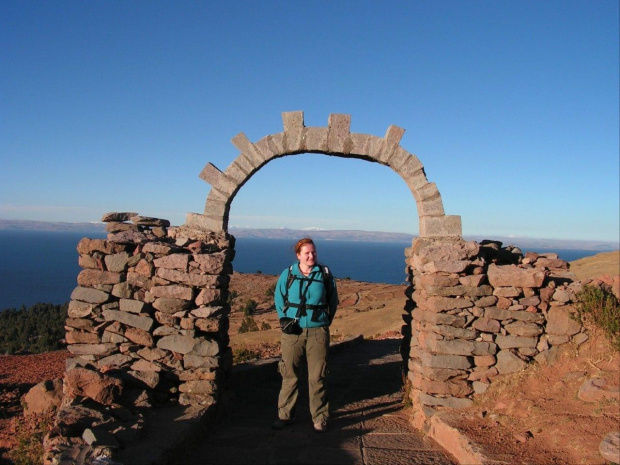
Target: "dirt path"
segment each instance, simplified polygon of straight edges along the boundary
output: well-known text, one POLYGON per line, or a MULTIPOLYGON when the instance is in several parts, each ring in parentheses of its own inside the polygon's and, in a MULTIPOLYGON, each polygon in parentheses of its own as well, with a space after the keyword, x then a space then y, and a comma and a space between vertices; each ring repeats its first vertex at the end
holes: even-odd
POLYGON ((409 419, 411 411, 402 404, 399 343, 397 339, 362 341, 353 347, 339 351, 332 355, 329 383, 332 417, 329 431, 320 435, 313 431, 308 408, 307 389, 301 390, 295 423, 281 431, 273 431, 270 426, 275 417, 280 378, 273 363, 259 373, 255 371, 237 372, 232 381, 232 390, 225 418, 215 432, 185 457, 179 458, 178 463, 191 464, 209 463, 214 464, 351 464, 370 465, 389 464, 425 465, 454 464, 453 459, 433 441, 424 437, 410 425, 409 419))

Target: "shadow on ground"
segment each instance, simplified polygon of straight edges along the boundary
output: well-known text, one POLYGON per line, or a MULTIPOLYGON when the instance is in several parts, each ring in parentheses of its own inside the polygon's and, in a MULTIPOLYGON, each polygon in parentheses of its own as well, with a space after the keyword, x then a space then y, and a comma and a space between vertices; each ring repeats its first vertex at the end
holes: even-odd
POLYGON ((194 445, 178 452, 171 462, 177 464, 361 464, 365 465, 386 464, 449 464, 454 463, 445 451, 412 428, 408 420, 410 412, 402 403, 402 361, 399 351, 400 339, 358 341, 334 348, 330 353, 330 372, 328 382, 331 416, 329 432, 321 434, 314 432, 308 405, 307 381, 302 378, 295 422, 283 430, 275 431, 270 427, 277 414, 277 398, 280 386, 280 377, 276 370, 277 362, 265 363, 258 367, 240 366, 235 369, 217 421, 194 445))

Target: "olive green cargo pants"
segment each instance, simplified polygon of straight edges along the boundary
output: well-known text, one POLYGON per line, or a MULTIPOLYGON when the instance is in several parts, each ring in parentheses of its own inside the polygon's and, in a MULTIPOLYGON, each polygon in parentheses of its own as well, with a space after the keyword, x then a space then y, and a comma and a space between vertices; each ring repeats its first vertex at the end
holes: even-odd
POLYGON ((326 388, 327 358, 330 339, 329 328, 325 326, 316 328, 307 328, 302 330, 302 334, 298 335, 282 333, 281 344, 282 359, 279 363, 278 369, 282 377, 282 384, 278 401, 278 417, 283 420, 288 420, 293 418, 298 395, 298 386, 300 372, 304 355, 307 362, 310 412, 314 423, 327 421, 329 414, 329 408, 326 388))

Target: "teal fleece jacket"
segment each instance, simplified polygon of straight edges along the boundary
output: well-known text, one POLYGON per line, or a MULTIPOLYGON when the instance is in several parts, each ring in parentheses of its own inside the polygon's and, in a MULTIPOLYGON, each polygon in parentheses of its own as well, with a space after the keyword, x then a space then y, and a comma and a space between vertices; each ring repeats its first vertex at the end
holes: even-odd
MULTIPOLYGON (((333 275, 329 272, 326 277, 326 286, 324 283, 322 274, 323 265, 316 264, 307 278, 299 271, 299 263, 297 262, 292 265, 291 273, 294 277, 288 290, 288 300, 292 303, 299 303, 303 294, 306 290, 306 304, 313 305, 322 305, 326 306, 326 311, 306 309, 306 316, 301 316, 299 323, 301 328, 310 328, 330 325, 335 315, 339 303, 336 285, 333 275), (316 321, 312 321, 312 316, 315 311, 320 312, 316 321)), ((284 312, 286 290, 289 267, 279 275, 274 294, 275 305, 279 318, 286 317, 294 318, 298 309, 293 307, 287 309, 286 314, 284 312)))

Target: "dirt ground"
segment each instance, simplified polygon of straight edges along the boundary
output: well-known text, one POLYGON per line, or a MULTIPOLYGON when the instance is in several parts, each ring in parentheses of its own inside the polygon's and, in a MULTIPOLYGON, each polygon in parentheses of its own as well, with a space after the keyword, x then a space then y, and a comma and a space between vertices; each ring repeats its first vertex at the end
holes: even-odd
POLYGON ((475 400, 475 406, 461 413, 461 420, 455 422, 455 426, 476 444, 480 445, 487 456, 497 455, 503 458, 509 457, 508 463, 537 465, 582 464, 592 465, 608 463, 600 455, 599 446, 603 438, 612 431, 620 431, 620 409, 618 400, 604 400, 590 403, 580 400, 576 394, 587 379, 598 378, 605 379, 609 385, 617 386, 620 381, 620 357, 618 352, 612 350, 605 338, 600 332, 590 332, 590 340, 580 346, 567 345, 556 363, 552 366, 532 365, 521 372, 501 377, 497 382, 493 382, 486 393, 475 400))
MULTIPOLYGON (((502 459, 505 463, 546 465, 565 464, 605 464, 597 450, 602 438, 611 431, 620 431, 620 407, 617 399, 590 403, 579 400, 577 393, 585 381, 594 377, 602 378, 614 386, 620 384, 620 356, 612 350, 600 332, 589 331, 590 339, 580 346, 568 345, 554 365, 532 365, 520 373, 505 375, 494 382, 485 394, 477 397, 474 406, 463 413, 455 425, 475 444, 479 445, 486 455, 502 459)), ((368 338, 401 334, 405 286, 362 283, 339 279, 340 309, 332 327, 332 339, 361 334, 368 338)), ((230 286, 238 295, 233 299, 230 330, 232 351, 246 350, 260 356, 278 355, 279 329, 268 288, 275 283, 276 276, 262 275, 243 275, 234 273, 230 286), (273 328, 239 335, 238 329, 244 317, 243 308, 250 298, 258 304, 253 316, 259 327, 269 325, 273 328)), ((0 464, 9 464, 6 454, 16 443, 16 426, 22 414, 20 399, 31 387, 43 380, 62 377, 68 352, 58 351, 36 355, 0 356, 0 464)), ((617 268, 617 258, 611 256, 611 270, 617 268)))

